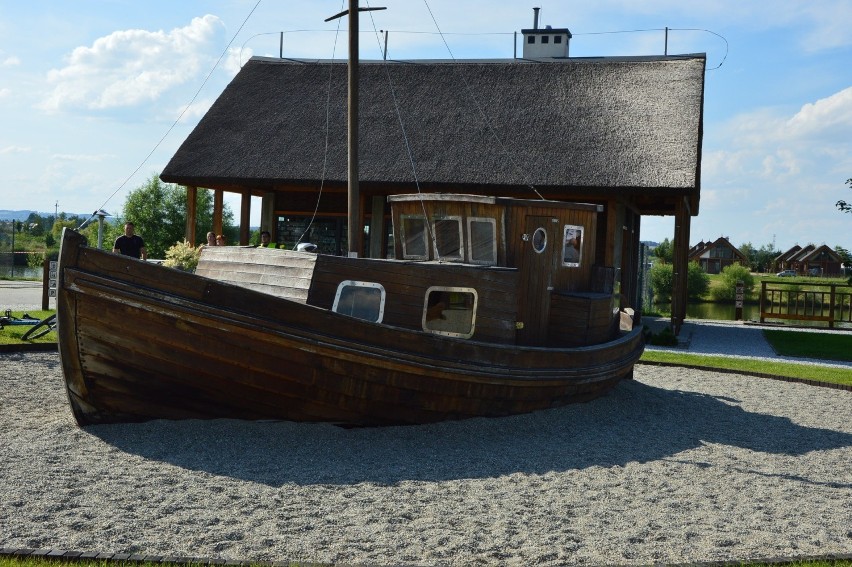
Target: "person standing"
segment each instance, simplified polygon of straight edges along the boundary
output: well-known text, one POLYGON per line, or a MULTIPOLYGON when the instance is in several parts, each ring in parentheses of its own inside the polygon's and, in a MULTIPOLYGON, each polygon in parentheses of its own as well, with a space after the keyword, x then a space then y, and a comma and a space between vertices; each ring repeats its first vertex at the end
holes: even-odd
POLYGON ((115 241, 113 248, 113 253, 119 253, 123 255, 130 256, 138 259, 147 260, 147 250, 143 239, 134 233, 134 223, 129 221, 124 224, 124 235, 118 237, 115 241))

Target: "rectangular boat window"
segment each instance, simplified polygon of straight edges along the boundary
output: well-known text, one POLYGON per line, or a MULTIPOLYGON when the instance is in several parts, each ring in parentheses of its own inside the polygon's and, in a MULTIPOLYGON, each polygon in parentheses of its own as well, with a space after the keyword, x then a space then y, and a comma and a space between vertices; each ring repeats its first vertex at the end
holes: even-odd
POLYGON ((411 259, 428 260, 428 247, 426 220, 424 216, 414 215, 401 215, 403 259, 411 259))
POLYGON ((422 320, 422 327, 425 331, 452 337, 471 338, 474 333, 478 296, 476 290, 472 288, 432 286, 427 290, 424 305, 424 310, 422 320))
POLYGON ((463 260, 462 231, 461 217, 446 217, 433 219, 433 224, 435 236, 435 251, 436 259, 450 260, 459 261, 463 260))
POLYGON ((563 233, 563 242, 562 265, 568 267, 579 267, 582 259, 582 240, 584 227, 575 225, 565 225, 563 233))
POLYGON ((383 286, 377 283, 346 280, 339 283, 332 308, 334 312, 364 320, 378 323, 382 322, 386 295, 383 286))
POLYGON ((497 259, 496 222, 495 218, 484 218, 470 217, 468 220, 468 232, 469 236, 468 247, 469 260, 471 263, 487 265, 496 265, 497 259))

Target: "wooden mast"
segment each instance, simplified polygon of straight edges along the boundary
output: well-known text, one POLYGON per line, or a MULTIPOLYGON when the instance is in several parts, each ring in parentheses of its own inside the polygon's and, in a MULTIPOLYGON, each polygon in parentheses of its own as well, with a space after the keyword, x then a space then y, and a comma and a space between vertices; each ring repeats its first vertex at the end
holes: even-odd
POLYGON ((358 115, 359 105, 359 45, 358 41, 359 27, 359 11, 365 11, 384 10, 384 7, 365 8, 358 8, 358 0, 349 0, 349 9, 324 20, 327 22, 349 14, 349 20, 348 92, 347 119, 348 133, 348 166, 347 170, 348 184, 348 215, 347 230, 348 256, 357 256, 361 254, 363 228, 362 215, 360 201, 358 149, 359 133, 358 115))
POLYGON ((358 151, 359 131, 358 121, 359 107, 359 44, 358 40, 359 26, 358 0, 349 0, 349 48, 348 71, 348 218, 347 227, 348 255, 357 257, 361 251, 361 238, 362 230, 360 200, 358 151))

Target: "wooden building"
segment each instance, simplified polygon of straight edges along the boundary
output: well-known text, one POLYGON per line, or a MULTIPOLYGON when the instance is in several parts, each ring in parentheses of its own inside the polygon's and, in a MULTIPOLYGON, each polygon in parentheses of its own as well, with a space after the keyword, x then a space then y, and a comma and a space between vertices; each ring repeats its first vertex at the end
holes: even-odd
POLYGON ((739 264, 748 267, 748 262, 746 256, 735 247, 730 242, 726 237, 721 237, 712 242, 707 242, 701 241, 690 249, 688 257, 689 261, 698 263, 707 274, 720 274, 725 267, 735 264, 739 264))
MULTIPOLYGON (((387 196, 423 191, 582 202, 601 206, 597 226, 594 264, 615 270, 623 307, 638 306, 638 256, 642 215, 674 215, 675 281, 672 321, 677 332, 685 314, 690 221, 699 211, 705 60, 704 54, 660 57, 564 58, 461 61, 424 61, 360 62, 360 167, 358 204, 364 242, 354 246, 362 256, 381 257, 392 254, 394 243, 387 196)), ((254 58, 247 62, 168 163, 160 178, 188 187, 188 239, 195 234, 194 202, 197 189, 214 189, 214 230, 219 231, 224 190, 242 194, 240 244, 248 243, 251 196, 262 196, 261 225, 288 248, 301 238, 318 244, 322 253, 342 254, 346 252, 347 168, 346 119, 347 65, 341 62, 254 58)))
POLYGON ((809 244, 804 247, 796 245, 775 259, 778 270, 792 270, 801 275, 818 275, 835 276, 843 274, 842 259, 836 251, 824 244, 820 246, 809 244))

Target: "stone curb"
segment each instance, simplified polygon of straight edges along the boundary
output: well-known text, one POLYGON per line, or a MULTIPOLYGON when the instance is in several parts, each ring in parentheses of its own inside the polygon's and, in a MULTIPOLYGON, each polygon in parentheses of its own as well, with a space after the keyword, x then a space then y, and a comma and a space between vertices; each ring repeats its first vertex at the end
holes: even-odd
MULTIPOLYGON (((0 548, 0 557, 27 559, 54 560, 64 562, 94 561, 101 563, 117 562, 128 563, 147 563, 194 566, 222 566, 295 567, 301 565, 313 567, 356 566, 352 564, 319 563, 313 562, 304 563, 289 561, 253 561, 171 556, 158 556, 135 553, 134 554, 85 552, 47 549, 9 548, 0 548)), ((742 560, 660 564, 653 564, 654 566, 665 565, 672 567, 727 567, 740 566, 744 564, 793 565, 803 562, 827 562, 852 560, 852 553, 811 556, 784 558, 759 558, 742 560)), ((360 564, 360 567, 370 567, 370 564, 360 564)))
POLYGON ((54 352, 58 351, 58 343, 21 343, 17 344, 6 344, 0 345, 0 353, 36 352, 54 352))

